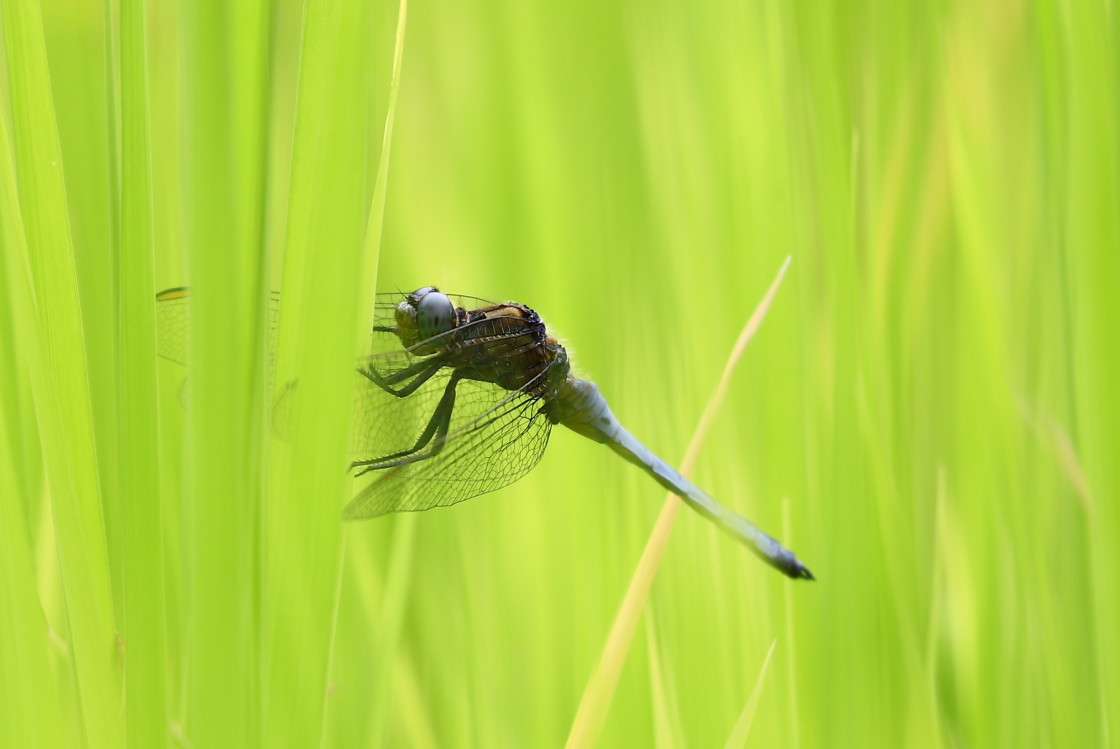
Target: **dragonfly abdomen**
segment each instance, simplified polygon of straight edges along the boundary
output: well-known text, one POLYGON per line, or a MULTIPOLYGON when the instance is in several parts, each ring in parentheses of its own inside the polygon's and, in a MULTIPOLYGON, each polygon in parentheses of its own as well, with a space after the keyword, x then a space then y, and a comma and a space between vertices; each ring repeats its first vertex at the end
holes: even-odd
POLYGON ((615 436, 615 430, 622 428, 595 384, 568 374, 560 385, 548 404, 546 412, 553 423, 559 423, 588 438, 601 443, 610 442, 615 436))
POLYGON ((629 433, 619 422, 594 384, 569 375, 558 396, 549 406, 550 418, 595 441, 606 444, 624 459, 642 469, 666 489, 680 497, 691 507, 754 552, 767 563, 792 578, 813 579, 812 575, 793 553, 759 528, 721 504, 693 484, 629 433))

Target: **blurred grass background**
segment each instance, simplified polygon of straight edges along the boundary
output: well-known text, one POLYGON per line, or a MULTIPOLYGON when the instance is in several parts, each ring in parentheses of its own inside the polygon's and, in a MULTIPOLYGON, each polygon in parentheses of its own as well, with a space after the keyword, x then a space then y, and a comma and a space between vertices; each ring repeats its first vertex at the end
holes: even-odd
POLYGON ((1120 712, 1119 322, 1120 318, 1120 22, 1108 4, 1087 1, 800 4, 785 2, 415 2, 409 6, 387 186, 376 196, 399 6, 343 0, 159 3, 47 0, 1 4, 0 157, 0 746, 553 746, 563 743, 658 508, 661 490, 606 450, 559 431, 540 467, 513 487, 448 510, 342 526, 350 372, 373 290, 424 286, 528 303, 541 312, 630 429, 669 461, 678 461, 738 332, 787 254, 794 258, 784 285, 744 360, 694 474, 698 484, 788 543, 820 578, 811 585, 786 581, 693 514, 682 512, 597 743, 609 746, 1059 746, 1115 746, 1120 712), (153 358, 153 293, 187 283, 193 288, 191 373, 153 358), (299 381, 286 442, 269 436, 273 382, 299 381), (277 352, 270 351, 270 290, 283 296, 277 352))

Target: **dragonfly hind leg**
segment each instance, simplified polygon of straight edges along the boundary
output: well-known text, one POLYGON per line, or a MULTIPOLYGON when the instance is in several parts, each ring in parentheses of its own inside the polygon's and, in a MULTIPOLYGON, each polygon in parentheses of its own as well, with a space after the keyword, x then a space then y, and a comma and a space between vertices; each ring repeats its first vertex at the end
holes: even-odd
MULTIPOLYGON (((444 444, 444 438, 449 430, 455 399, 455 389, 461 377, 452 375, 428 423, 412 448, 369 460, 353 461, 350 469, 361 468, 354 476, 359 476, 371 471, 384 469, 433 457, 439 453, 444 444), (415 455, 430 444, 431 448, 425 455, 415 455)), ((432 376, 428 374, 424 379, 432 376)))

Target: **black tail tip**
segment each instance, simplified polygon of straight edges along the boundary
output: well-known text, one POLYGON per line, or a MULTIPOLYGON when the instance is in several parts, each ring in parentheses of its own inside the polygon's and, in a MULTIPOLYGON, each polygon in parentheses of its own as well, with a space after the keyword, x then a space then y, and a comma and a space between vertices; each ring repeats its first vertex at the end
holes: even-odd
POLYGON ((785 571, 790 578, 797 579, 803 579, 813 581, 817 580, 816 579, 809 569, 799 562, 796 562, 794 565, 785 571))

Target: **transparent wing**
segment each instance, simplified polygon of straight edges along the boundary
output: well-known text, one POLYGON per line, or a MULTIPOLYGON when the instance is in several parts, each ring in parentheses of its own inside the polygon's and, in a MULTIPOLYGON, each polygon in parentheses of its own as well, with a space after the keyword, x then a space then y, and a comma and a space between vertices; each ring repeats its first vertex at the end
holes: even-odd
MULTIPOLYGON (((372 480, 344 510, 349 519, 372 517, 394 511, 414 511, 449 505, 504 487, 522 477, 539 461, 547 443, 551 422, 541 411, 542 404, 534 389, 549 375, 546 367, 519 391, 510 391, 496 384, 464 378, 461 370, 447 366, 443 353, 420 355, 416 351, 432 351, 440 336, 408 349, 391 349, 401 343, 391 331, 393 302, 380 303, 369 356, 361 361, 356 390, 354 431, 355 469, 372 480)), ((499 359, 515 355, 525 344, 524 320, 516 318, 490 318, 456 328, 456 363, 499 359)))
MULTIPOLYGON (((395 459, 390 458, 370 471, 371 483, 359 492, 346 508, 344 514, 347 519, 368 518, 391 512, 423 510, 453 504, 503 487, 521 478, 539 461, 547 444, 552 422, 541 412, 541 400, 520 391, 510 392, 490 383, 461 380, 455 383, 455 401, 446 435, 434 437, 420 450, 395 459)), ((388 436, 387 430, 402 427, 401 421, 391 425, 376 419, 362 418, 359 423, 376 433, 375 440, 388 436)), ((362 417, 378 413, 376 403, 389 394, 376 395, 364 388, 372 406, 362 417)), ((453 378, 446 376, 426 387, 434 392, 442 381, 445 390, 453 378)), ((426 394, 422 403, 429 405, 441 399, 426 394)), ((415 427, 421 430, 425 425, 423 419, 415 427)), ((430 423, 431 416, 419 410, 430 423)))
MULTIPOLYGON (((187 365, 187 332, 190 315, 190 289, 186 287, 174 287, 160 292, 156 295, 157 351, 159 356, 183 365, 187 365)), ((377 293, 375 307, 378 324, 385 325, 393 324, 396 305, 405 297, 404 293, 377 293)), ((279 318, 280 292, 272 291, 270 297, 270 354, 274 354, 276 335, 279 318)), ((458 306, 474 306, 492 304, 489 300, 463 295, 452 295, 458 306)))
POLYGON ((156 310, 157 352, 159 356, 186 366, 188 300, 189 292, 184 286, 161 291, 156 297, 157 303, 156 310))
MULTIPOLYGON (((157 355, 183 365, 187 365, 187 338, 190 321, 191 291, 186 287, 176 287, 159 292, 156 296, 157 355)), ((273 291, 270 295, 270 305, 269 350, 270 362, 275 353, 276 336, 279 317, 279 291, 273 291)))
MULTIPOLYGON (((350 502, 345 513, 348 518, 371 517, 389 512, 417 510, 448 505, 506 486, 526 474, 539 460, 547 444, 551 423, 540 411, 541 400, 526 390, 511 392, 495 384, 460 378, 448 390, 456 372, 434 360, 438 354, 425 355, 400 348, 400 340, 392 331, 396 308, 405 294, 391 293, 376 296, 375 322, 368 355, 360 360, 356 386, 353 449, 359 471, 368 471, 369 484, 350 502), (372 372, 395 391, 412 386, 407 396, 396 396, 370 378, 372 372), (433 416, 443 403, 439 422, 433 427, 433 416)), ((157 351, 161 357, 187 365, 187 333, 190 322, 190 290, 176 287, 157 294, 157 351)), ((458 345, 459 361, 514 356, 525 344, 523 320, 515 318, 492 318, 465 326, 478 328, 476 339, 458 345)), ((455 305, 468 309, 493 304, 485 299, 453 294, 455 305)), ((271 331, 273 353, 280 295, 274 291, 271 300, 271 331)), ((533 382, 541 382, 548 372, 541 371, 533 382)), ((277 400, 282 404, 292 383, 277 400)), ((422 343, 440 344, 439 337, 422 343)), ((463 326, 452 332, 462 335, 463 326)))

